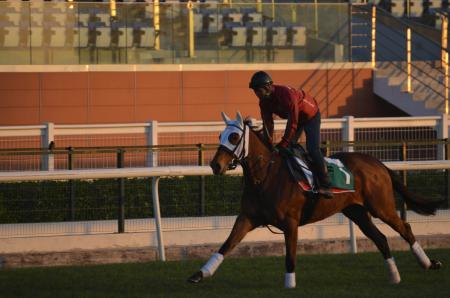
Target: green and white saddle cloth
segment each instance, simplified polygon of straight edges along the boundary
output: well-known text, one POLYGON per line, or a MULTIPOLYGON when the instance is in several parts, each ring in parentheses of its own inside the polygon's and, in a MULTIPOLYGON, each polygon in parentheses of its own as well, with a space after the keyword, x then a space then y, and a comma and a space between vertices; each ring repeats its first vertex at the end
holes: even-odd
MULTIPOLYGON (((331 184, 331 189, 333 193, 337 193, 354 192, 354 178, 352 173, 345 166, 341 161, 337 159, 325 158, 326 163, 331 184)), ((296 156, 293 156, 294 161, 295 159, 296 166, 293 167, 288 164, 291 172, 301 188, 306 191, 313 191, 317 188, 315 184, 315 180, 312 172, 307 165, 304 160, 296 156), (295 168, 303 171, 302 175, 295 174, 295 168)))

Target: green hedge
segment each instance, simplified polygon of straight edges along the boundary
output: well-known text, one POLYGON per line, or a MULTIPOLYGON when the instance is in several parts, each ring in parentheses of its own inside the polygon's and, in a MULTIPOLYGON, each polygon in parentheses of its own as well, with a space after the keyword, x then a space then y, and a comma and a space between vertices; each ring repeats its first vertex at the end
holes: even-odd
MULTIPOLYGON (((119 184, 117 179, 103 179, 101 180, 75 181, 54 181, 38 182, 4 183, 0 184, 0 223, 51 222, 72 220, 99 220, 116 219, 118 215, 118 208, 119 184), (70 206, 71 188, 73 188, 74 206, 72 219, 70 206)), ((243 185, 242 178, 229 176, 219 177, 204 176, 205 202, 202 209, 201 204, 200 185, 201 177, 180 177, 164 178, 160 180, 159 189, 161 214, 165 217, 175 217, 225 215, 236 215, 239 211, 241 194, 243 185)), ((125 179, 125 218, 144 218, 153 217, 152 190, 152 180, 148 178, 137 178, 133 179, 125 179)))

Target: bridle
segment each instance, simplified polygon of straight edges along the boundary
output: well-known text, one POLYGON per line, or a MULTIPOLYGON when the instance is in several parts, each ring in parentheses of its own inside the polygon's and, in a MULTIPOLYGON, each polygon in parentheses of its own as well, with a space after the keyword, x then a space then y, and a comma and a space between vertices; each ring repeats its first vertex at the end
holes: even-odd
MULTIPOLYGON (((249 146, 249 133, 250 129, 247 124, 243 123, 242 127, 234 122, 228 121, 224 118, 227 126, 224 132, 220 137, 220 144, 219 148, 229 153, 233 158, 228 166, 228 170, 232 170, 236 168, 240 163, 246 172, 251 173, 254 169, 251 168, 248 160, 249 146), (229 138, 232 133, 239 133, 239 138, 236 144, 234 146, 229 140, 229 138)), ((262 180, 258 179, 254 179, 252 182, 254 186, 259 186, 256 188, 259 193, 260 198, 263 194, 263 189, 271 170, 271 168, 274 163, 274 158, 275 154, 273 152, 267 166, 266 174, 262 180)), ((283 233, 274 232, 268 225, 264 225, 269 229, 269 231, 275 234, 281 234, 283 233)), ((262 159, 262 155, 255 158, 262 159)), ((263 166, 259 169, 262 170, 263 166)))
MULTIPOLYGON (((227 128, 221 136, 221 145, 218 147, 231 154, 233 158, 228 166, 228 170, 232 170, 236 168, 239 163, 244 168, 250 171, 255 170, 251 168, 248 160, 246 159, 248 155, 249 143, 249 131, 250 129, 246 123, 242 127, 233 123, 227 122, 227 128), (229 142, 228 137, 233 133, 239 133, 239 138, 236 144, 234 145, 229 142), (230 127, 231 127, 231 131, 227 131, 230 127)), ((264 185, 270 172, 272 164, 274 163, 274 154, 272 154, 268 164, 265 177, 262 179, 255 179, 253 182, 254 185, 264 185)), ((261 155, 255 158, 262 159, 261 155)), ((261 167, 260 171, 261 170, 265 167, 261 167)))
POLYGON ((228 167, 229 170, 235 169, 240 162, 248 155, 249 135, 249 130, 248 125, 244 124, 242 129, 242 127, 233 123, 227 123, 227 128, 224 132, 220 137, 220 144, 219 148, 221 148, 225 151, 232 155, 233 159, 229 164, 228 167), (228 138, 233 133, 239 133, 239 139, 235 145, 230 142, 228 138))

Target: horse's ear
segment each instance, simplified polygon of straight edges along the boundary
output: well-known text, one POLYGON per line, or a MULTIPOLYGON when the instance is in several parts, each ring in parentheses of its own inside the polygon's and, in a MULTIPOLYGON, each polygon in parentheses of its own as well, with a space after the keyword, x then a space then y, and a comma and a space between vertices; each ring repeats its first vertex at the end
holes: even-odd
POLYGON ((226 124, 227 123, 228 123, 232 120, 223 112, 221 112, 221 115, 222 117, 226 124))
POLYGON ((242 127, 243 125, 243 120, 241 115, 239 111, 237 111, 236 116, 236 120, 239 122, 242 127))

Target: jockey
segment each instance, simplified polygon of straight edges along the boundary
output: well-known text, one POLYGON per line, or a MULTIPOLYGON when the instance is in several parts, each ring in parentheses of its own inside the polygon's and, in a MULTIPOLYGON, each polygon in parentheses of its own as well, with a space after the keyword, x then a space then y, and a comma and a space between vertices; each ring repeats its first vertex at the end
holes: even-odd
POLYGON ((319 146, 320 140, 320 130, 321 116, 317 103, 313 97, 302 90, 297 90, 289 86, 277 85, 273 84, 271 77, 265 71, 259 71, 254 73, 250 81, 249 86, 255 93, 259 100, 259 104, 264 128, 264 132, 270 141, 273 142, 273 135, 274 127, 273 114, 288 120, 284 134, 280 142, 275 146, 275 150, 282 154, 286 153, 288 145, 297 143, 304 129, 306 136, 306 147, 313 161, 313 166, 319 181, 318 193, 327 198, 332 198, 333 195, 330 189, 330 182, 322 153, 319 146))

